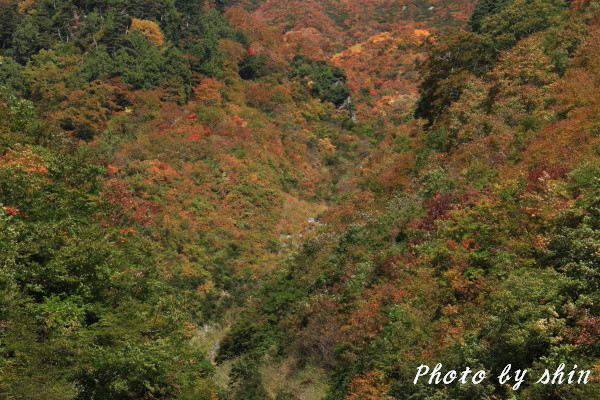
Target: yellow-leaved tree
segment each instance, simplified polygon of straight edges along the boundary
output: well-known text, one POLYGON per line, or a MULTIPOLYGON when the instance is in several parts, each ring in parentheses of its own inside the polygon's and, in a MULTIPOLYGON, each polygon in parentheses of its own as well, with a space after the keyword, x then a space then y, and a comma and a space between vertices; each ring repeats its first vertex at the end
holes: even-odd
POLYGON ((156 23, 152 21, 133 18, 130 27, 129 31, 138 30, 148 39, 156 46, 161 46, 164 42, 164 37, 159 27, 156 23))

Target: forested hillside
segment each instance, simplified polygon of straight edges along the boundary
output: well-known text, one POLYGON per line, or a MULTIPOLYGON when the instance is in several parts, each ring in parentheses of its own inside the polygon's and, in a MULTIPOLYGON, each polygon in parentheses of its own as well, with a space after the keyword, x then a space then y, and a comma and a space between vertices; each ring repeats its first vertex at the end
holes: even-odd
POLYGON ((0 0, 0 398, 10 400, 269 400, 539 400, 600 398, 600 2, 587 0, 369 1, 314 0, 150 1, 0 0), (593 371, 590 384, 540 385, 529 379, 516 391, 491 379, 479 384, 412 384, 418 365, 439 363, 447 370, 482 369, 497 376, 507 364, 535 375, 562 364, 593 371))

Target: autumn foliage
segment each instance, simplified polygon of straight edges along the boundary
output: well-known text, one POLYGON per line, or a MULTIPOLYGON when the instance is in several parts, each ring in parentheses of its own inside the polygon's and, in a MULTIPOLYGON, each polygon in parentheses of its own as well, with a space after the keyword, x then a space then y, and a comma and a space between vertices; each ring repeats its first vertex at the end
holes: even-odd
POLYGON ((385 0, 106 1, 102 2, 27 0, 0 3, 0 398, 52 400, 138 399, 183 400, 346 400, 597 399, 600 395, 597 377, 588 385, 525 385, 517 392, 491 379, 480 385, 412 384, 418 365, 442 363, 447 369, 478 368, 497 375, 508 363, 536 374, 563 363, 599 371, 600 231, 600 16, 596 2, 548 0, 459 1, 385 0))

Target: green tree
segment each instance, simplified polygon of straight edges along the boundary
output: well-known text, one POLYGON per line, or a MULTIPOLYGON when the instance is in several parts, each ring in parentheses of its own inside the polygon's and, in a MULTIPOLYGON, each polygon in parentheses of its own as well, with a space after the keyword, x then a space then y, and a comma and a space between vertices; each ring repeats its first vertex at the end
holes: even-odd
POLYGON ((181 350, 169 342, 156 341, 147 343, 127 344, 117 349, 101 349, 93 353, 89 366, 85 367, 79 374, 77 378, 77 400, 111 399, 136 400, 145 398, 164 399, 174 398, 181 389, 196 385, 200 378, 204 377, 211 373, 212 367, 208 362, 198 360, 198 354, 192 356, 187 354, 194 359, 184 359, 178 357, 185 357, 181 350), (183 373, 176 374, 172 372, 183 370, 183 373))
POLYGON ((482 76, 489 71, 497 53, 490 38, 486 36, 464 31, 455 31, 438 38, 431 44, 428 50, 428 57, 419 67, 422 77, 422 81, 419 87, 419 98, 415 112, 415 116, 427 119, 430 125, 442 116, 444 112, 454 101, 458 100, 471 76, 482 76))
POLYGON ((4 57, 0 56, 0 81, 4 87, 14 92, 23 94, 25 90, 25 78, 23 74, 23 70, 22 66, 17 63, 13 58, 9 57, 4 57))
POLYGON ((305 56, 295 56, 291 63, 292 70, 290 76, 301 78, 310 89, 312 95, 321 99, 321 100, 331 102, 338 106, 344 102, 350 94, 350 90, 346 84, 346 76, 342 68, 329 66, 326 62, 312 60, 305 56))
POLYGON ((33 22, 32 18, 25 18, 16 28, 12 37, 12 52, 15 59, 19 62, 24 64, 31 59, 29 58, 41 48, 39 41, 40 34, 38 28, 33 22))
POLYGON ((483 34, 489 35, 502 49, 510 48, 518 41, 534 33, 545 29, 560 22, 564 16, 563 12, 568 4, 565 0, 514 0, 496 13, 491 15, 482 21, 479 31, 483 34))
POLYGON ((84 59, 81 71, 82 78, 87 82, 100 79, 105 79, 114 76, 117 67, 113 59, 108 52, 106 46, 100 45, 89 53, 84 59))
POLYGON ((124 81, 136 89, 148 89, 157 86, 164 79, 165 60, 162 54, 157 47, 148 40, 143 34, 135 30, 128 35, 128 42, 126 46, 115 53, 115 62, 117 66, 117 74, 123 77, 124 81))
POLYGON ((17 12, 16 1, 2 1, 0 4, 0 20, 3 22, 0 26, 0 51, 7 49, 11 46, 12 38, 21 18, 17 12))
POLYGON ((497 13, 512 0, 478 0, 476 4, 472 15, 468 23, 470 30, 477 33, 481 33, 481 27, 484 20, 490 16, 497 13))

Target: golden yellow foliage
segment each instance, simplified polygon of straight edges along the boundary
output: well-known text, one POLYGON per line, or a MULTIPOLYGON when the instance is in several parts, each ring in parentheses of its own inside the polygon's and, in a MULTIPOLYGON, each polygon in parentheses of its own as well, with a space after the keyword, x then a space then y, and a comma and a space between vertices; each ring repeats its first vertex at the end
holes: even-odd
POLYGON ((133 18, 130 27, 129 31, 138 30, 147 38, 153 43, 157 46, 161 46, 164 42, 164 37, 159 27, 156 23, 152 21, 133 18))
POLYGON ((17 9, 20 14, 30 14, 32 11, 32 7, 35 0, 23 0, 17 4, 17 9))
POLYGON ((387 40, 393 39, 391 33, 392 32, 382 32, 382 33, 375 35, 371 37, 367 40, 367 42, 376 43, 387 40))
POLYGON ((319 144, 319 146, 323 152, 328 153, 332 153, 336 150, 336 146, 333 144, 329 138, 323 138, 318 140, 319 144))

